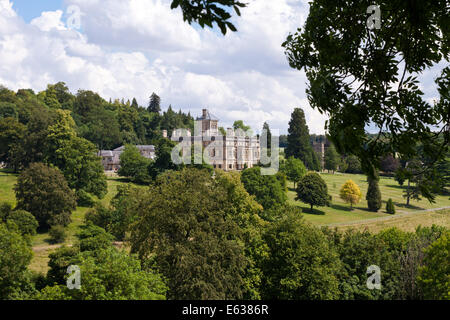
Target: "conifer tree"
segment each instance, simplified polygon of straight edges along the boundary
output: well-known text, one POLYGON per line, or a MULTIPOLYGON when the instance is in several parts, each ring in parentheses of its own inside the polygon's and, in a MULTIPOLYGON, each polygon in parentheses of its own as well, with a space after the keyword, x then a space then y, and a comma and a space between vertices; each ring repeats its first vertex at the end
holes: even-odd
POLYGON ((289 125, 287 141, 287 147, 285 153, 287 158, 291 156, 298 159, 302 160, 302 161, 308 169, 313 170, 314 166, 312 155, 313 150, 310 142, 309 131, 308 127, 306 123, 304 111, 300 108, 295 108, 291 116, 291 121, 290 119, 289 125))
POLYGON ((159 96, 155 93, 152 93, 151 97, 150 95, 150 100, 149 104, 148 109, 149 112, 158 113, 160 113, 161 109, 160 103, 161 105, 161 100, 159 96))

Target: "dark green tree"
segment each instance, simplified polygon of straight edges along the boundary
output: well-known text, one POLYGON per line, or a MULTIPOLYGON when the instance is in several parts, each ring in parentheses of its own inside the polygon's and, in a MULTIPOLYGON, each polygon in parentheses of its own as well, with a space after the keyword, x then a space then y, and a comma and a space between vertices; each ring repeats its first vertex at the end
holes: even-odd
POLYGON ((159 96, 155 93, 151 93, 153 94, 150 97, 150 99, 148 107, 148 111, 152 113, 160 113, 161 111, 161 100, 159 96))
POLYGON ((285 190, 276 176, 270 175, 261 175, 261 167, 254 167, 252 168, 246 169, 242 172, 241 176, 241 180, 245 188, 250 195, 254 195, 256 199, 264 208, 266 210, 278 207, 284 205, 287 199, 287 196, 285 190))
POLYGON ((395 214, 395 207, 393 202, 391 198, 389 198, 386 204, 386 212, 390 214, 395 214))
POLYGON ((297 194, 296 200, 299 200, 305 203, 310 205, 312 211, 314 206, 325 206, 329 204, 329 200, 328 189, 325 181, 321 178, 319 174, 311 172, 305 175, 299 182, 296 190, 297 194))
POLYGON ((295 108, 291 116, 291 121, 290 119, 289 125, 287 141, 287 146, 285 150, 286 157, 293 157, 301 160, 309 170, 314 170, 314 165, 312 155, 313 150, 310 142, 309 131, 305 118, 304 111, 299 108, 295 108))
POLYGON ((39 225, 39 224, 35 217, 30 213, 26 211, 22 210, 16 210, 10 212, 6 219, 6 223, 13 223, 17 225, 19 231, 22 236, 27 235, 34 236, 39 225))
POLYGON ((20 234, 18 230, 10 230, 6 224, 0 223, 0 300, 13 299, 20 299, 22 292, 27 291, 30 287, 30 278, 27 269, 33 255, 30 245, 20 234))
POLYGON ((37 220, 42 228, 57 224, 68 225, 72 219, 70 217, 72 212, 76 207, 76 200, 74 192, 70 189, 64 177, 58 169, 52 168, 40 163, 35 163, 21 173, 14 188, 17 201, 17 208, 30 212, 37 220))
POLYGON ((167 297, 171 299, 238 299, 243 297, 245 288, 243 279, 247 262, 240 237, 240 229, 234 220, 227 218, 229 211, 235 208, 229 200, 227 191, 210 174, 207 170, 185 169, 181 171, 169 171, 159 176, 156 182, 147 189, 134 194, 131 203, 139 219, 133 224, 130 241, 132 251, 138 254, 142 261, 146 261, 154 255, 157 267, 167 280, 169 289, 167 297))
POLYGON ((144 157, 140 153, 137 147, 132 145, 126 145, 124 150, 120 157, 120 162, 121 166, 118 172, 118 175, 130 178, 134 182, 142 184, 150 182, 149 169, 149 165, 151 164, 151 160, 144 157))
POLYGON ((368 176, 368 182, 369 184, 366 196, 367 204, 368 202, 368 207, 370 211, 376 212, 380 209, 382 205, 381 196, 381 192, 379 186, 379 178, 378 174, 374 177, 368 176))
POLYGON ((324 300, 337 299, 339 295, 339 288, 338 275, 342 267, 337 253, 329 244, 327 239, 318 228, 309 225, 294 211, 287 211, 282 214, 281 218, 270 225, 263 236, 269 248, 269 253, 263 263, 263 270, 264 274, 262 290, 264 299, 297 300, 324 300))

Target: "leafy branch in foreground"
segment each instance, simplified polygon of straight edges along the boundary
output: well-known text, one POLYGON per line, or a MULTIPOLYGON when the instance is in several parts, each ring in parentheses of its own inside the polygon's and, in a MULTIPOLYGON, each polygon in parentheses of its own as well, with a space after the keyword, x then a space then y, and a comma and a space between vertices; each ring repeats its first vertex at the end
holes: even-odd
POLYGON ((179 6, 183 13, 183 19, 189 23, 196 22, 203 28, 206 26, 213 28, 214 21, 219 27, 224 35, 226 34, 228 29, 234 32, 237 31, 236 27, 228 20, 233 16, 225 9, 232 8, 239 17, 241 14, 239 8, 244 8, 247 4, 234 0, 172 0, 171 9, 175 9, 179 6))
POLYGON ((449 95, 449 82, 450 68, 446 67, 435 81, 441 98, 433 104, 428 102, 420 88, 418 75, 442 61, 449 61, 449 8, 446 0, 404 2, 400 0, 379 1, 382 24, 380 29, 370 29, 365 25, 368 17, 366 11, 372 1, 348 1, 336 3, 332 0, 319 0, 311 3, 309 16, 303 28, 288 36, 284 46, 289 63, 292 68, 305 71, 309 82, 307 93, 310 105, 330 117, 327 127, 333 142, 340 153, 356 154, 360 159, 365 172, 373 176, 379 166, 379 160, 383 155, 396 152, 406 159, 413 159, 417 154, 418 143, 424 146, 423 151, 432 161, 424 165, 425 171, 446 154, 450 142, 449 123, 450 108, 449 95), (379 130, 376 138, 368 138, 367 127, 375 127, 379 130))

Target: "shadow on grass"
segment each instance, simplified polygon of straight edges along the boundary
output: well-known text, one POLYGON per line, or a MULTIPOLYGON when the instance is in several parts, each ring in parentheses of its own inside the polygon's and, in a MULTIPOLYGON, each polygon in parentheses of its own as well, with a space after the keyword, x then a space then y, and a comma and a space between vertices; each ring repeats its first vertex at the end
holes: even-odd
POLYGON ((420 210, 424 210, 424 208, 413 205, 409 204, 411 205, 407 205, 404 203, 394 203, 396 207, 408 209, 420 210))
POLYGON ((385 185, 385 187, 394 188, 403 190, 407 189, 407 186, 403 185, 405 186, 401 186, 397 184, 398 185, 390 184, 389 185, 385 185))
POLYGON ((302 208, 302 213, 306 214, 321 215, 325 215, 325 212, 314 208, 313 209, 312 211, 310 208, 302 208))
POLYGON ((330 207, 337 210, 347 211, 349 212, 354 211, 349 207, 351 206, 347 206, 338 204, 332 204, 330 207))

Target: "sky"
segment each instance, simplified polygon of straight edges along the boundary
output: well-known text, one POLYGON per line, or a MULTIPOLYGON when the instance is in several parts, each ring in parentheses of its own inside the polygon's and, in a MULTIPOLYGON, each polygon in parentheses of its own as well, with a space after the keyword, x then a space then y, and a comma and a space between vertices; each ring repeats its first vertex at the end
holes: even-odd
MULTIPOLYGON (((230 127, 235 120, 241 119, 257 131, 261 129, 264 121, 268 122, 271 128, 286 134, 291 113, 296 106, 304 109, 310 133, 323 134, 326 117, 310 107, 305 92, 307 79, 304 72, 290 69, 281 46, 289 33, 302 26, 308 14, 308 0, 248 0, 249 6, 242 10, 242 17, 232 19, 239 31, 224 36, 216 30, 205 29, 183 22, 181 9, 170 10, 171 0, 0 0, 0 84, 14 90, 21 88, 31 88, 36 91, 45 90, 47 84, 63 81, 74 94, 80 89, 97 91, 104 99, 137 99, 140 105, 147 106, 150 93, 155 92, 161 97, 163 111, 170 105, 177 110, 190 111, 193 116, 201 115, 201 109, 206 108, 221 120, 219 124, 224 127, 230 127), (73 19, 73 12, 72 8, 79 9, 80 19, 73 19)), ((437 75, 436 70, 424 75, 424 90, 428 99, 434 99, 436 94, 433 90, 433 79, 437 75)))

